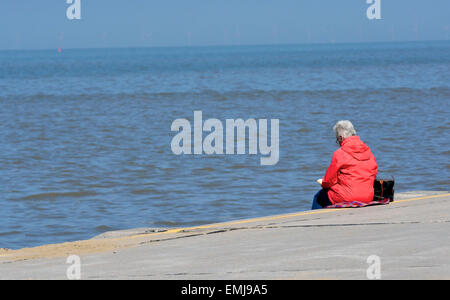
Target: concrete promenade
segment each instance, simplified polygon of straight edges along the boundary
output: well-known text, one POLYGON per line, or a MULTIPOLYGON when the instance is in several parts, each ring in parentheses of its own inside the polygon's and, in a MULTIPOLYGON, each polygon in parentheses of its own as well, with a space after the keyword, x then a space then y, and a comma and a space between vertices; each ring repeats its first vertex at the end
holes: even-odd
POLYGON ((450 279, 450 194, 446 192, 419 192, 397 193, 395 202, 388 205, 351 209, 329 209, 303 212, 187 228, 171 229, 140 229, 110 232, 89 240, 17 250, 0 249, 0 279, 67 279, 66 272, 71 265, 66 262, 68 255, 78 255, 81 259, 81 279, 367 279, 367 270, 373 263, 366 260, 375 254, 380 260, 381 279, 450 279))

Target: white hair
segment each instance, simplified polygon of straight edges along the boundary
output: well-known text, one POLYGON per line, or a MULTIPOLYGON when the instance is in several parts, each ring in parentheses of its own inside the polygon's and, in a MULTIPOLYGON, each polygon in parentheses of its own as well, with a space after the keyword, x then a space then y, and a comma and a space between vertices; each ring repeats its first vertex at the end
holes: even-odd
POLYGON ((351 136, 355 136, 357 135, 356 130, 355 130, 353 125, 350 121, 346 120, 341 120, 340 122, 339 120, 333 128, 334 133, 335 132, 336 137, 342 136, 344 139, 349 137, 351 136))

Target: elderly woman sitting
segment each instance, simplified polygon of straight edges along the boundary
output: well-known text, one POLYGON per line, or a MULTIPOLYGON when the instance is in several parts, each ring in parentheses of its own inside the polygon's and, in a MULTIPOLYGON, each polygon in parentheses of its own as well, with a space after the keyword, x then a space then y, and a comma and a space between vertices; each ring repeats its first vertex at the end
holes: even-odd
POLYGON ((333 129, 336 136, 336 141, 341 147, 334 152, 331 163, 324 177, 318 180, 323 189, 317 193, 314 198, 312 209, 317 209, 340 203, 356 201, 367 203, 373 201, 374 191, 373 186, 377 173, 378 169, 376 160, 369 147, 361 141, 354 128, 351 122, 346 120, 337 122, 333 129))

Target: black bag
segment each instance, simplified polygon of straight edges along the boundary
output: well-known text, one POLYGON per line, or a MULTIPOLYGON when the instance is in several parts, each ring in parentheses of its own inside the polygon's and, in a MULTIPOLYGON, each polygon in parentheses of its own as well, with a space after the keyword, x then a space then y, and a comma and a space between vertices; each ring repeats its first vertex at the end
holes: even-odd
POLYGON ((395 182, 394 178, 390 179, 379 179, 377 178, 374 182, 374 196, 373 201, 382 201, 387 198, 388 198, 390 202, 394 202, 394 186, 395 182))

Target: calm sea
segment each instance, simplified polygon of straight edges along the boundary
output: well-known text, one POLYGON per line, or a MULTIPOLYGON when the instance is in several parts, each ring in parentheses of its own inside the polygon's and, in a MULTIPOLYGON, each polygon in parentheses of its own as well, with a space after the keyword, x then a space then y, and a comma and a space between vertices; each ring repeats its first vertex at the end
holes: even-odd
POLYGON ((332 127, 340 119, 351 119, 362 139, 373 149, 382 175, 395 175, 397 192, 415 190, 450 190, 450 42, 418 43, 260 46, 71 50, 29 51, 1 51, 0 59, 0 247, 17 248, 90 238, 106 231, 140 227, 179 227, 306 210, 310 209, 312 197, 319 187, 315 180, 323 175, 336 148, 332 127), (193 119, 194 110, 202 110, 204 119, 280 119, 280 160, 275 166, 260 166, 260 155, 173 155, 170 145, 175 133, 170 131, 173 120, 180 118, 193 119))

